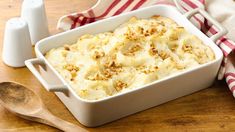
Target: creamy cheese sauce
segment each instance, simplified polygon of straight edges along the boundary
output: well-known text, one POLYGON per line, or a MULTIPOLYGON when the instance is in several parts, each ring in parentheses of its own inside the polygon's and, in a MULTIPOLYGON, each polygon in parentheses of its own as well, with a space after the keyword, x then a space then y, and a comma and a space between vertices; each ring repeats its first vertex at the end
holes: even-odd
POLYGON ((107 32, 94 35, 87 34, 79 37, 77 43, 69 45, 50 50, 46 55, 46 57, 49 62, 71 86, 81 98, 89 100, 97 100, 136 88, 173 74, 183 71, 211 61, 215 59, 213 51, 195 36, 189 33, 182 27, 178 25, 172 20, 168 18, 159 16, 153 16, 152 18, 146 19, 138 19, 134 17, 111 32, 107 32))

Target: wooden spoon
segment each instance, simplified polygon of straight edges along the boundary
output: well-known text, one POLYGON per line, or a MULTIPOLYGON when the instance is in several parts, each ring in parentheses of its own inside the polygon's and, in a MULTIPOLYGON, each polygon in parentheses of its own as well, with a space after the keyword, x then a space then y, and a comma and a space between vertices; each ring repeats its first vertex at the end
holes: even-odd
POLYGON ((19 116, 28 120, 34 121, 49 125, 64 131, 69 132, 74 132, 87 131, 84 129, 76 125, 63 120, 51 114, 46 108, 39 96, 37 96, 34 92, 27 88, 19 84, 12 82, 3 82, 1 83, 0 84, 0 104, 13 113, 19 116))

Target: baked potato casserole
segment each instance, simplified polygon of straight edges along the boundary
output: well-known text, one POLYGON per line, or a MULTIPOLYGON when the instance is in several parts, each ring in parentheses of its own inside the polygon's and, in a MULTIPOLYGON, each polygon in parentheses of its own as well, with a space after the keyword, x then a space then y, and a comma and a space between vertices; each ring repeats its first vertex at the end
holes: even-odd
POLYGON ((95 35, 87 34, 79 37, 75 44, 66 44, 62 47, 53 49, 46 53, 46 58, 49 62, 70 85, 81 98, 88 100, 97 100, 136 88, 171 75, 211 61, 215 59, 215 56, 212 50, 199 39, 195 36, 191 34, 172 20, 166 17, 158 16, 154 16, 148 19, 140 19, 133 17, 127 22, 121 25, 114 30, 109 32, 100 33, 95 35))

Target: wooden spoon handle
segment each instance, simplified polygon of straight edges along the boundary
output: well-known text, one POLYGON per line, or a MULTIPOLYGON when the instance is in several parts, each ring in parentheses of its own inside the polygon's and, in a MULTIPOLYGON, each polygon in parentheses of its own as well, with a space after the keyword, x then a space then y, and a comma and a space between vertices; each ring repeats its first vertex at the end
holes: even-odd
POLYGON ((46 121, 42 123, 44 123, 59 129, 64 131, 67 132, 86 132, 88 131, 83 128, 71 123, 61 119, 53 115, 48 111, 47 110, 42 112, 41 112, 38 117, 46 121))

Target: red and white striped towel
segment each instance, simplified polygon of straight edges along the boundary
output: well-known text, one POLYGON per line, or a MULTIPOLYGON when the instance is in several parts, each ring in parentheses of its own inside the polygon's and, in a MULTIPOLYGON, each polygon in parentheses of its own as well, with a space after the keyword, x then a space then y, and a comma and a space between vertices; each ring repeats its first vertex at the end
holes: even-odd
MULTIPOLYGON (((165 4, 175 6, 174 3, 166 1, 167 0, 98 0, 97 4, 95 5, 91 8, 83 12, 75 13, 70 15, 62 16, 58 23, 58 28, 64 30, 68 30, 94 22, 103 19, 113 16, 118 15, 122 13, 132 11, 141 8, 157 4, 165 4)), ((218 46, 220 47, 224 55, 224 60, 221 66, 220 71, 218 77, 218 79, 222 80, 224 76, 225 78, 229 88, 233 93, 233 94, 235 98, 235 69, 230 60, 228 59, 227 58, 230 53, 235 50, 235 43, 224 36, 217 41, 218 46)), ((203 32, 207 35, 210 36, 217 33, 217 29, 212 25, 204 18, 200 15, 196 15, 193 19, 192 22, 203 32)), ((205 2, 205 0, 182 0, 178 3, 181 5, 181 13, 182 11, 186 12, 196 8, 204 8, 205 2)))

